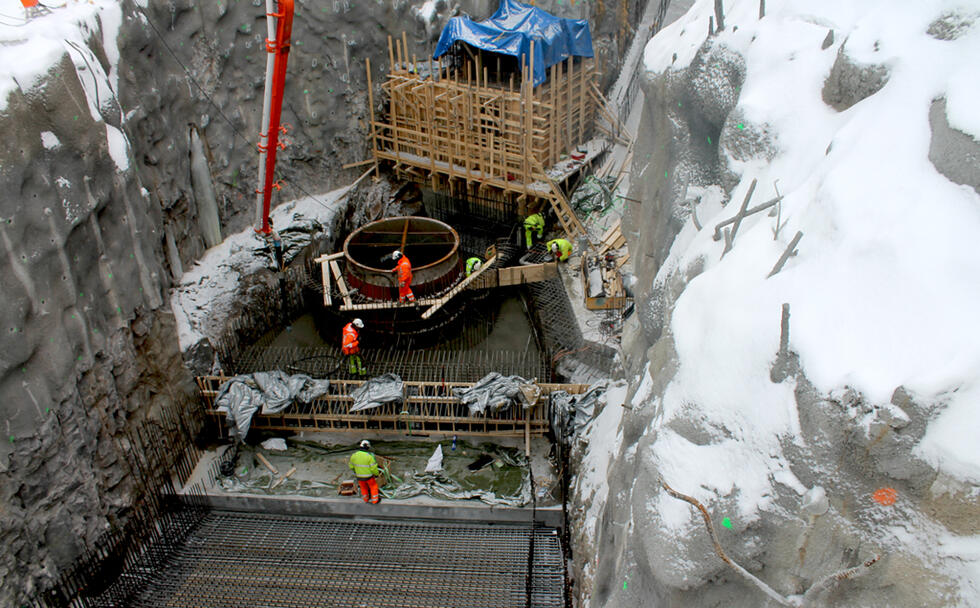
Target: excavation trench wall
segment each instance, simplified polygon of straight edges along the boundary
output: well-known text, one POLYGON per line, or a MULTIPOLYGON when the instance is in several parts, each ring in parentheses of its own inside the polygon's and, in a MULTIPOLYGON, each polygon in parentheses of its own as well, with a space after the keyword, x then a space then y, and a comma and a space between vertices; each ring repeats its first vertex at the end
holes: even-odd
MULTIPOLYGON (((265 59, 264 2, 121 2, 117 11, 107 4, 87 26, 86 41, 73 62, 67 51, 42 79, 13 90, 0 113, 5 144, 0 151, 0 272, 7 278, 0 299, 0 425, 0 549, 0 605, 19 605, 50 582, 104 531, 126 517, 135 492, 126 433, 192 393, 191 376, 182 362, 168 290, 213 241, 216 216, 221 237, 245 229, 253 219, 256 154, 265 59)), ((387 68, 387 36, 405 30, 415 46, 432 47, 447 17, 461 10, 485 19, 497 6, 486 0, 468 0, 450 6, 440 1, 431 15, 420 13, 421 2, 297 2, 282 121, 291 126, 277 172, 285 187, 273 203, 348 184, 364 167, 344 170, 341 166, 366 157, 367 90, 364 58, 371 57, 377 112, 383 105, 379 84, 387 68)), ((601 71, 611 78, 640 0, 630 0, 610 11, 607 1, 537 3, 560 16, 591 19, 601 71)))

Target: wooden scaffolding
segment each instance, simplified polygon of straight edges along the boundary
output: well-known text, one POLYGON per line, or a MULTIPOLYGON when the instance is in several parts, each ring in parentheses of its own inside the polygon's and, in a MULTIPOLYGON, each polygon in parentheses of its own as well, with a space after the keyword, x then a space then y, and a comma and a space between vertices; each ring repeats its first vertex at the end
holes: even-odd
MULTIPOLYGON (((493 188, 514 204, 518 213, 539 209, 543 200, 552 206, 565 232, 572 236, 586 233, 556 181, 563 169, 555 167, 567 158, 566 167, 573 170, 588 152, 584 147, 593 135, 594 118, 601 96, 595 84, 594 59, 571 57, 549 68, 547 80, 536 87, 532 86, 534 47, 532 42, 529 62, 463 47, 466 52, 451 59, 419 62, 416 56, 409 57, 404 33, 400 41, 389 40, 389 75, 381 87, 389 100, 386 117, 370 117, 373 161, 391 161, 397 173, 431 182, 432 189, 452 191, 454 182, 461 181, 468 191, 482 192, 493 188), (515 67, 508 71, 508 61, 515 67)), ((367 65, 370 92, 370 59, 367 65)))

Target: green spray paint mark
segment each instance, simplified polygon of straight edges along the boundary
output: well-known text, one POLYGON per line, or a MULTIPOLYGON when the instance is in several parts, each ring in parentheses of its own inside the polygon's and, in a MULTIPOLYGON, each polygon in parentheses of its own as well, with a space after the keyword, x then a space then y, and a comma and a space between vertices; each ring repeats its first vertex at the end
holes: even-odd
POLYGON ((46 413, 50 413, 50 407, 49 407, 47 408, 46 409, 46 413))
POLYGON ((665 178, 668 178, 668 173, 669 172, 665 171, 665 178))
POLYGON ((109 278, 111 279, 113 275, 110 272, 108 275, 108 279, 109 278))
POLYGON ((121 313, 121 307, 117 307, 117 313, 121 313))
POLYGON ((78 115, 75 115, 73 118, 73 120, 77 121, 78 119, 78 115))
POLYGON ((333 91, 332 87, 331 89, 330 87, 328 90, 329 93, 332 93, 333 91))
POLYGON ((737 126, 738 129, 742 130, 746 129, 745 128, 744 124, 740 123, 737 126))
POLYGON ((13 443, 15 442, 15 438, 14 436, 10 436, 9 439, 11 443, 13 443))
POLYGON ((308 89, 304 89, 303 92, 305 94, 309 94, 309 93, 308 89))
POLYGON ((710 137, 707 137, 707 140, 710 145, 712 142, 710 137))
POLYGON ((722 521, 722 526, 728 529, 732 529, 732 523, 729 517, 725 517, 722 521))

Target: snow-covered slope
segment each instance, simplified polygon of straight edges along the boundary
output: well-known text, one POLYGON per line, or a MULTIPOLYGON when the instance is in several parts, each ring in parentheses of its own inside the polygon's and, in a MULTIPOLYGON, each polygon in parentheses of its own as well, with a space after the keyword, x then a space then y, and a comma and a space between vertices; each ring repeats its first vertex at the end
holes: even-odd
MULTIPOLYGON (((648 353, 649 370, 666 388, 651 393, 626 415, 609 495, 610 521, 630 518, 634 533, 600 529, 612 547, 600 549, 598 577, 606 576, 601 561, 647 571, 652 580, 634 593, 693 602, 718 597, 698 587, 730 571, 712 554, 698 513, 659 488, 660 479, 708 504, 713 514, 732 523, 720 532, 732 551, 779 582, 787 595, 805 592, 810 580, 876 553, 894 556, 869 574, 863 591, 835 596, 840 605, 869 605, 873 587, 916 588, 900 605, 976 605, 979 600, 980 517, 980 345, 980 255, 974 243, 980 226, 979 167, 961 167, 967 183, 937 159, 936 115, 967 141, 966 161, 980 146, 980 1, 769 1, 760 20, 758 0, 725 1, 725 29, 705 43, 714 1, 699 0, 687 15, 656 35, 646 49, 648 107, 660 107, 673 131, 659 131, 652 155, 637 156, 637 169, 675 199, 667 217, 647 217, 648 222, 683 222, 648 292, 667 304, 657 313, 664 318, 648 353), (815 523, 799 513, 801 496, 815 485, 828 486, 827 544, 820 557, 803 558, 815 523), (725 239, 714 240, 715 225, 734 216, 755 181, 749 208, 782 194, 782 205, 744 219, 727 254, 725 239), (797 253, 775 275, 768 276, 798 231, 797 253), (872 493, 883 486, 897 490, 896 504, 875 503, 872 493), (684 148, 713 154, 696 172, 684 148), (676 150, 651 178, 658 149, 676 150), (681 199, 683 193, 697 204, 698 229, 681 199), (782 305, 789 304, 788 326, 781 328, 782 305)), ((622 605, 633 593, 617 583, 593 599, 593 605, 622 605)), ((757 605, 762 597, 742 587, 733 605, 757 605)), ((662 233, 641 224, 639 244, 662 233)), ((894 597, 883 592, 879 605, 896 605, 894 597)), ((598 459, 609 447, 595 447, 598 459)))

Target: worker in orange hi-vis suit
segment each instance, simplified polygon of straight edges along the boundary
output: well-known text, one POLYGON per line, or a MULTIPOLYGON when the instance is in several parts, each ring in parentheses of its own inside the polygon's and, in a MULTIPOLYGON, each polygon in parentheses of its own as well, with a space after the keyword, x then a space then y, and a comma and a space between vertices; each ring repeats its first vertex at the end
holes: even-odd
POLYGON ((359 354, 359 330, 364 327, 363 321, 356 317, 353 321, 344 326, 342 333, 342 353, 348 357, 349 372, 353 375, 365 375, 366 371, 363 366, 362 360, 359 354))
POLYGON ((395 270, 397 276, 399 287, 399 302, 415 302, 415 297, 411 289, 412 273, 411 261, 399 250, 395 250, 392 254, 393 259, 397 262, 395 270))

